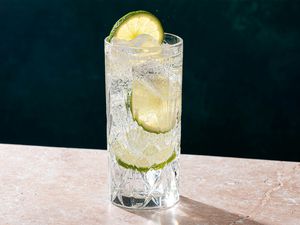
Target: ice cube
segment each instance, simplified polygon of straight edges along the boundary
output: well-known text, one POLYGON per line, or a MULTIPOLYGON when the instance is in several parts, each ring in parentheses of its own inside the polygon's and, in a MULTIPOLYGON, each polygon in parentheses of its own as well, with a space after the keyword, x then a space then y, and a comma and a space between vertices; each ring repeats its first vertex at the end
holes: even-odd
POLYGON ((156 39, 155 39, 150 35, 144 34, 140 34, 142 35, 139 35, 135 38, 133 40, 129 41, 129 45, 133 47, 144 48, 160 48, 160 44, 158 43, 156 39))
POLYGON ((114 45, 129 46, 130 45, 129 41, 124 40, 114 37, 113 39, 112 37, 111 44, 114 45))
POLYGON ((136 54, 141 55, 145 54, 148 56, 156 55, 160 53, 161 51, 161 45, 150 35, 144 34, 140 34, 142 35, 139 35, 135 38, 129 41, 124 40, 116 38, 112 38, 111 42, 112 44, 113 45, 118 46, 117 50, 120 51, 125 52, 125 53, 134 55, 136 54))
POLYGON ((133 47, 138 48, 150 48, 161 47, 157 40, 152 37, 151 35, 146 34, 142 34, 140 35, 139 35, 135 38, 129 41, 124 40, 117 38, 116 37, 112 38, 111 42, 113 45, 117 45, 133 47))

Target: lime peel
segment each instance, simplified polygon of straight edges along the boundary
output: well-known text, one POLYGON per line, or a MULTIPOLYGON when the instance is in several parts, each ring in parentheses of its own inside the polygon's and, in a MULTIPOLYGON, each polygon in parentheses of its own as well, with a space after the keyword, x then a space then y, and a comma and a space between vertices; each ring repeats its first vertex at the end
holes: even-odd
POLYGON ((123 167, 127 169, 130 169, 135 170, 139 172, 147 172, 152 169, 153 170, 159 170, 163 168, 168 164, 173 161, 176 157, 176 152, 174 151, 172 155, 165 161, 161 163, 152 165, 153 166, 147 167, 138 167, 134 165, 128 164, 124 162, 121 159, 117 158, 116 159, 118 164, 123 167))

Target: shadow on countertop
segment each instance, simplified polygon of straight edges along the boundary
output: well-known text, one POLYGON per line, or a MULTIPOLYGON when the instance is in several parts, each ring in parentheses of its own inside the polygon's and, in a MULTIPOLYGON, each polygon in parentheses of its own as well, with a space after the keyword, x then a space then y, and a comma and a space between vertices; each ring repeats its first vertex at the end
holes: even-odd
POLYGON ((243 217, 226 211, 200 202, 196 201, 184 196, 180 196, 180 201, 177 205, 171 208, 164 210, 146 210, 142 211, 132 210, 126 210, 129 212, 134 214, 148 219, 156 224, 173 225, 177 224, 190 225, 212 225, 210 224, 219 225, 233 225, 237 224, 252 225, 264 225, 261 223, 259 223, 247 217, 243 217))

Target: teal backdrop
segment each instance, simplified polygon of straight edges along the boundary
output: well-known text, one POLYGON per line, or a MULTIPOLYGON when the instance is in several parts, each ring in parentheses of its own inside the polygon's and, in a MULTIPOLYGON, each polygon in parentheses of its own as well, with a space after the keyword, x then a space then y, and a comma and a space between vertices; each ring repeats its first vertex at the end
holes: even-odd
POLYGON ((184 69, 182 135, 182 153, 290 160, 299 161, 300 137, 300 1, 296 0, 170 0, 133 0, 129 1, 77 0, 0 0, 0 143, 6 143, 106 149, 106 129, 103 40, 109 33, 112 26, 121 16, 130 11, 141 9, 148 10, 159 17, 166 31, 179 35, 184 39, 184 69))

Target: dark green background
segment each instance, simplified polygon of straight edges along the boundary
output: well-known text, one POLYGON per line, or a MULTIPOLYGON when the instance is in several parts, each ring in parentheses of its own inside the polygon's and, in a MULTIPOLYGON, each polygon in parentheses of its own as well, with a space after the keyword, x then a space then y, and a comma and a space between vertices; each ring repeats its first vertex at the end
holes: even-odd
POLYGON ((149 10, 160 18, 166 31, 177 34, 184 39, 184 62, 182 152, 187 153, 292 160, 300 161, 300 110, 299 106, 300 92, 300 0, 253 0, 249 1, 227 0, 218 1, 212 0, 201 1, 183 0, 122 1, 80 0, 0 0, 0 142, 41 145, 94 148, 106 148, 106 139, 103 40, 117 19, 129 11, 140 9, 149 10))

